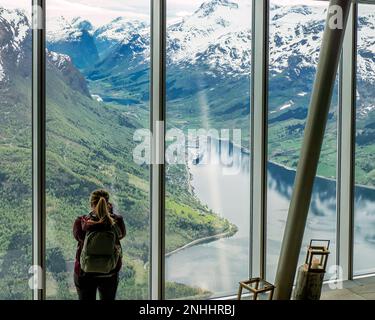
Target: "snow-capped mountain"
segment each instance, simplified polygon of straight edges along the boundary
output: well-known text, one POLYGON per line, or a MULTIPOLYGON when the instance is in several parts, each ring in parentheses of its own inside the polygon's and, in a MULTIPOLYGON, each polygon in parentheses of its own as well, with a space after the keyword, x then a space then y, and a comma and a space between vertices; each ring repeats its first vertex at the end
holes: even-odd
MULTIPOLYGON (((32 38, 30 22, 25 12, 21 10, 9 10, 0 8, 0 83, 4 83, 8 80, 13 80, 17 77, 21 77, 25 78, 31 76, 32 50, 32 38)), ((75 67, 70 56, 48 50, 47 53, 47 62, 48 70, 52 70, 53 74, 57 75, 63 79, 72 89, 78 91, 87 96, 90 95, 85 78, 75 67)))
POLYGON ((97 47, 102 58, 115 46, 120 43, 125 45, 131 41, 135 35, 141 35, 142 37, 149 38, 149 27, 146 23, 135 20, 136 21, 130 21, 123 17, 118 17, 109 23, 100 27, 96 29, 93 33, 97 47))
POLYGON ((90 93, 87 84, 86 80, 82 74, 77 70, 71 60, 70 56, 58 53, 51 51, 47 51, 47 68, 51 70, 55 71, 55 74, 59 74, 63 79, 73 90, 78 91, 84 95, 90 96, 90 93))
POLYGON ((203 63, 214 69, 230 69, 236 72, 249 73, 251 44, 251 1, 217 0, 204 2, 191 16, 186 17, 180 22, 170 26, 168 29, 168 55, 170 63, 175 64, 186 64, 203 63))
MULTIPOLYGON (((251 62, 251 0, 209 0, 203 2, 192 14, 169 26, 167 32, 167 45, 168 67, 183 74, 190 65, 205 74, 220 78, 249 78, 251 62)), ((70 56, 73 63, 80 68, 90 68, 90 74, 95 74, 95 79, 117 73, 116 78, 121 77, 121 70, 125 75, 149 66, 150 28, 146 23, 120 17, 103 26, 94 27, 92 22, 78 18, 69 21, 63 17, 47 23, 48 45, 50 50, 59 52, 70 56)), ((270 40, 269 49, 270 87, 280 77, 296 87, 295 100, 277 101, 279 111, 299 106, 296 100, 307 100, 316 69, 328 6, 272 5, 270 12, 270 40)), ((358 67, 359 72, 358 77, 362 87, 371 86, 375 83, 375 60, 374 56, 375 44, 375 18, 373 14, 359 20, 358 67)), ((22 28, 19 36, 14 35, 16 44, 22 37, 22 28)), ((366 92, 358 92, 359 98, 366 97, 366 92)), ((273 87, 272 94, 279 95, 278 91, 273 87)), ((362 111, 367 112, 368 106, 362 111)))
POLYGON ((270 71, 277 74, 289 69, 289 74, 300 75, 301 69, 306 68, 315 68, 318 62, 320 47, 324 29, 327 12, 327 8, 319 6, 315 7, 299 6, 292 7, 286 6, 274 6, 270 13, 270 46, 269 50, 270 54, 270 71))
MULTIPOLYGON (((169 26, 167 32, 167 46, 168 68, 182 73, 190 67, 212 76, 237 79, 249 76, 251 68, 251 0, 212 0, 203 2, 192 14, 169 26)), ((277 111, 282 111, 291 108, 297 108, 302 103, 306 109, 315 74, 327 12, 327 6, 279 5, 271 5, 270 12, 269 63, 270 77, 270 85, 273 89, 272 93, 277 97, 280 93, 275 87, 278 77, 285 79, 285 85, 295 86, 295 98, 292 102, 289 97, 284 101, 277 101, 277 111)), ((149 63, 149 26, 143 23, 122 18, 118 18, 108 24, 91 31, 100 52, 107 48, 106 54, 100 56, 103 60, 97 65, 99 69, 94 71, 95 79, 122 71, 127 74, 132 71, 147 67, 149 63)), ((370 16, 366 21, 360 20, 358 55, 359 80, 372 85, 375 79, 374 40, 375 20, 370 16)))
POLYGON ((69 55, 72 59, 73 63, 79 68, 85 68, 91 66, 99 61, 99 55, 93 36, 90 31, 90 27, 92 27, 89 22, 78 19, 74 19, 70 21, 63 17, 47 22, 47 41, 49 50, 69 55))
POLYGON ((0 83, 5 82, 9 79, 9 75, 17 69, 25 76, 30 73, 30 59, 31 57, 26 54, 27 50, 31 48, 31 36, 29 22, 24 12, 20 10, 8 10, 0 7, 0 83))
POLYGON ((95 28, 90 21, 84 19, 80 17, 77 17, 72 19, 71 24, 74 27, 80 30, 80 31, 85 30, 89 32, 91 34, 93 34, 95 28))
POLYGON ((366 119, 370 113, 375 115, 374 89, 375 87, 375 13, 368 13, 365 18, 364 16, 359 18, 358 47, 357 45, 358 53, 358 59, 357 63, 358 75, 357 77, 358 81, 357 89, 358 101, 358 114, 362 119, 366 119))
POLYGON ((104 58, 115 46, 128 44, 136 36, 140 36, 145 38, 149 38, 149 26, 143 22, 135 20, 133 21, 123 17, 119 17, 104 25, 96 27, 89 21, 78 17, 72 19, 68 19, 61 16, 58 20, 47 20, 47 40, 50 48, 71 56, 75 64, 82 68, 89 67, 99 61, 99 57, 104 58), (82 56, 82 49, 90 45, 89 55, 82 56), (85 65, 80 56, 90 62, 85 65), (74 47, 68 45, 74 43, 74 47), (78 59, 79 63, 76 62, 78 59))

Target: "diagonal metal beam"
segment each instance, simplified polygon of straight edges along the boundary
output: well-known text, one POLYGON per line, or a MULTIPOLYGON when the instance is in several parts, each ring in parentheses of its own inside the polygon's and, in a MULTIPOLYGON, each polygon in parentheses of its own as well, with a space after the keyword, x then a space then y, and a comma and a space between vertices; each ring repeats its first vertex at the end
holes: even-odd
POLYGON ((289 300, 291 296, 296 271, 310 205, 313 187, 318 165, 326 126, 342 48, 345 30, 351 5, 351 1, 347 0, 331 0, 329 6, 328 14, 321 49, 318 67, 311 99, 302 148, 297 169, 293 193, 289 210, 278 266, 275 283, 276 287, 275 295, 275 299, 282 300, 289 300))

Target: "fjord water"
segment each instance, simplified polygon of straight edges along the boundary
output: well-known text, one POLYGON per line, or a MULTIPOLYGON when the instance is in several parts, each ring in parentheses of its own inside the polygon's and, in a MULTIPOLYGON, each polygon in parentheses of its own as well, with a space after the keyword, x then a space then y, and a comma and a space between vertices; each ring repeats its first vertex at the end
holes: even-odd
MULTIPOLYGON (((189 167, 192 177, 192 185, 196 194, 205 205, 238 227, 238 232, 232 237, 198 245, 185 249, 166 258, 167 280, 207 289, 216 296, 234 294, 238 288, 238 282, 249 277, 249 259, 252 255, 250 245, 250 172, 249 167, 250 161, 248 152, 233 145, 228 146, 228 142, 222 141, 212 145, 211 152, 206 152, 194 163, 190 163, 189 167), (229 160, 232 156, 234 160, 231 165, 229 160)), ((290 200, 292 193, 295 171, 270 162, 268 166, 267 223, 267 280, 274 281, 277 264, 290 200)), ((317 177, 315 183, 300 261, 302 265, 306 252, 306 247, 311 239, 326 239, 331 241, 330 248, 329 266, 336 265, 336 181, 328 179, 317 177)), ((363 187, 356 187, 356 199, 360 201, 364 214, 361 225, 356 227, 364 232, 357 255, 367 254, 366 265, 370 265, 368 259, 372 259, 375 266, 375 256, 370 252, 375 252, 375 245, 370 242, 375 239, 375 215, 370 216, 371 208, 375 206, 375 190, 363 187)), ((335 278, 334 268, 330 268, 326 278, 335 278)))

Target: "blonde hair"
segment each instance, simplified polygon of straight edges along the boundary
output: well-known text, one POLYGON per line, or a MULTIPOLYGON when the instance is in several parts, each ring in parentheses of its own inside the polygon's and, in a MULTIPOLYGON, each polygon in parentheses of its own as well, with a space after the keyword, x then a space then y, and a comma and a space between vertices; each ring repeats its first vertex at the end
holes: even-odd
POLYGON ((96 213, 99 220, 94 222, 97 223, 103 223, 113 225, 115 224, 115 220, 112 217, 108 209, 109 194, 106 190, 101 189, 93 192, 92 192, 90 201, 92 209, 93 208, 95 208, 96 213))

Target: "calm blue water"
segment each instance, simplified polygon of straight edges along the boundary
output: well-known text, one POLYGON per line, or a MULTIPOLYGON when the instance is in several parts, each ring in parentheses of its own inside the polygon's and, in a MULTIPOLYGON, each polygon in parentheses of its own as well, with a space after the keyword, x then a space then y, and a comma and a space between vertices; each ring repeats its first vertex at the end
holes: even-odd
MULTIPOLYGON (((249 155, 238 148, 229 147, 229 153, 225 142, 220 146, 214 144, 211 153, 205 153, 200 160, 200 164, 190 164, 190 170, 193 177, 192 184, 197 195, 203 202, 220 215, 238 226, 239 230, 235 236, 186 249, 167 258, 166 263, 166 276, 168 280, 208 289, 216 295, 226 295, 235 293, 238 288, 238 281, 248 278, 248 270, 250 251, 249 245, 250 223, 250 216, 249 155), (206 161, 211 164, 201 164, 206 161), (235 159, 231 165, 231 158, 235 159)), ((268 195, 267 204, 268 208, 267 237, 267 280, 274 281, 275 274, 283 233, 294 181, 295 172, 269 162, 268 169, 268 195)), ((329 258, 329 265, 336 265, 336 185, 335 181, 320 178, 316 178, 301 258, 301 264, 305 256, 305 249, 311 238, 326 239, 331 240, 331 254, 329 258)), ((355 266, 357 270, 367 270, 375 265, 375 190, 359 187, 356 190, 357 207, 363 208, 361 215, 356 221, 356 256, 355 266)))

